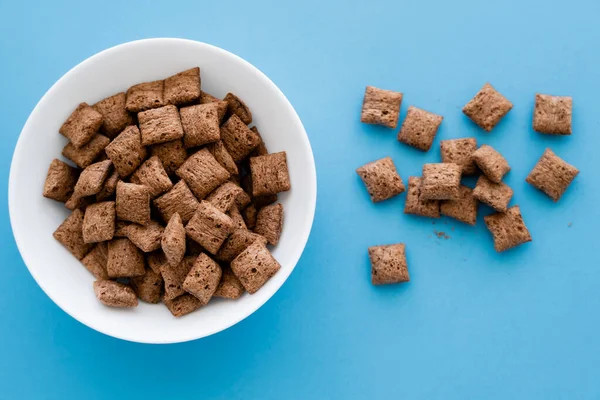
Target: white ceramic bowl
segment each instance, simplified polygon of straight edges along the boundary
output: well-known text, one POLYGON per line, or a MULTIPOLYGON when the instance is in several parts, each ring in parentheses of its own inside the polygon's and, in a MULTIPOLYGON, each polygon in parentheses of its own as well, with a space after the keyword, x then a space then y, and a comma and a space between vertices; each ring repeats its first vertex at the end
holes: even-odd
POLYGON ((9 183, 9 212, 15 239, 24 261, 37 283, 57 305, 74 318, 94 329, 110 336, 132 341, 150 343, 165 343, 182 342, 204 337, 228 328, 250 315, 265 303, 281 286, 295 267, 304 249, 313 222, 316 199, 316 174, 312 151, 304 128, 296 112, 281 91, 259 70, 244 60, 226 51, 207 44, 181 39, 149 39, 119 45, 95 55, 73 68, 51 87, 34 109, 21 132, 12 161, 9 183), (246 102, 253 114, 253 119, 271 152, 287 151, 292 190, 279 196, 285 210, 285 222, 280 242, 272 252, 283 268, 254 295, 245 294, 236 301, 216 299, 196 312, 178 319, 173 317, 164 306, 141 303, 136 309, 116 309, 105 307, 97 301, 92 290, 93 276, 65 249, 51 235, 69 213, 63 204, 42 197, 42 190, 48 166, 53 158, 61 158, 61 151, 67 140, 58 133, 59 126, 82 100, 91 104, 140 82, 161 79, 194 66, 201 68, 202 89, 221 98, 228 92, 236 93, 246 102))

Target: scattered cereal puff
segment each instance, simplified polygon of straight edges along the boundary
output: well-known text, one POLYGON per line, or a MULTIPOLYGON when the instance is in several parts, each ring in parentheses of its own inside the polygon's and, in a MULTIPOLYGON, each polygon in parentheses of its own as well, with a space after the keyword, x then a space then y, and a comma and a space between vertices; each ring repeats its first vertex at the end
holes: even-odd
POLYGON ((495 251, 501 252, 509 249, 524 243, 532 241, 530 234, 523 220, 519 206, 513 206, 504 213, 497 213, 483 217, 488 229, 493 235, 495 251))
POLYGON ((181 105, 190 103, 200 98, 201 87, 200 70, 198 66, 179 73, 164 80, 164 98, 165 104, 181 105))
POLYGON ((477 216, 478 203, 477 199, 473 196, 473 190, 466 186, 460 184, 459 191, 459 199, 442 201, 440 205, 440 210, 441 214, 455 219, 461 222, 471 225, 475 225, 477 216))
POLYGON ((472 154, 477 150, 477 143, 475 138, 464 138, 460 139, 442 140, 440 144, 442 163, 451 163, 458 164, 462 169, 462 176, 473 175, 477 173, 477 168, 475 163, 472 158, 472 154))
POLYGON ((422 171, 422 178, 420 190, 420 198, 424 200, 457 200, 460 196, 460 188, 461 173, 462 169, 459 165, 451 163, 439 163, 435 164, 424 164, 422 171))
POLYGON ((248 247, 231 262, 231 269, 247 291, 251 294, 255 293, 280 269, 280 265, 263 243, 256 241, 248 247))
POLYGON ((204 198, 223 183, 229 179, 230 175, 215 159, 209 151, 205 148, 191 155, 181 166, 176 172, 179 177, 184 180, 196 197, 200 200, 204 198))
POLYGON ((181 121, 184 133, 183 139, 185 148, 191 148, 214 142, 220 140, 220 122, 218 116, 218 103, 208 103, 210 104, 196 105, 180 108, 181 121))
POLYGON ((238 116, 234 114, 221 126, 221 139, 225 147, 235 162, 239 162, 246 158, 260 143, 260 139, 258 135, 250 129, 247 125, 242 122, 238 116))
POLYGON ((497 151, 488 145, 483 145, 474 152, 472 156, 474 161, 481 170, 493 183, 500 183, 504 175, 510 171, 510 167, 506 159, 497 151))
POLYGON ((579 170, 559 157, 551 150, 547 148, 538 162, 525 180, 538 189, 545 193, 556 202, 559 200, 579 172, 579 170))
POLYGON ((572 97, 564 96, 555 96, 540 94, 536 94, 533 121, 533 129, 538 132, 547 134, 568 135, 572 134, 572 97))
POLYGON ((398 174, 395 165, 390 157, 387 157, 368 163, 356 170, 363 182, 373 202, 378 202, 386 200, 395 196, 405 191, 405 187, 401 178, 398 174))
POLYGON ((102 153, 106 147, 110 142, 109 138, 100 134, 96 134, 91 140, 81 147, 77 148, 70 142, 63 148, 62 153, 63 156, 72 161, 80 168, 85 168, 92 164, 102 153))
POLYGON ((124 178, 128 176, 136 170, 142 163, 145 159, 147 155, 147 151, 141 142, 141 135, 137 126, 133 125, 124 129, 105 149, 106 154, 113 163, 120 176, 124 178))
POLYGON ((286 152, 280 152, 262 156, 250 158, 250 164, 252 187, 252 195, 256 197, 263 196, 274 195, 278 193, 290 190, 291 186, 287 163, 287 159, 286 152))
POLYGON ((145 271, 145 264, 144 255, 128 238, 120 238, 109 241, 108 243, 108 253, 107 270, 109 277, 113 278, 124 277, 132 277, 144 275, 145 271))
POLYGON ((126 107, 127 111, 136 113, 153 108, 161 107, 165 105, 164 96, 164 83, 163 79, 158 81, 140 83, 129 88, 126 93, 126 107))
POLYGON ((160 213, 165 223, 168 223, 175 213, 179 214, 184 224, 186 224, 193 216, 199 204, 198 201, 184 181, 180 180, 171 190, 154 200, 154 204, 160 213))
POLYGON ((107 201, 89 205, 85 211, 82 232, 85 243, 93 243, 107 241, 113 239, 115 228, 115 202, 111 201, 107 201))
POLYGON ((202 305, 206 305, 212 297, 220 282, 222 273, 221 268, 218 264, 205 254, 203 253, 198 256, 191 269, 188 273, 183 283, 183 289, 200 300, 202 305))
POLYGON ((440 208, 439 201, 435 200, 426 200, 422 198, 421 194, 422 178, 418 177, 409 177, 408 189, 404 211, 405 214, 410 214, 433 218, 440 218, 440 208))
POLYGON ((428 151, 431 147, 443 118, 443 117, 410 105, 404 121, 398 135, 398 140, 404 143, 423 151, 428 151))
POLYGON ((206 201, 201 201, 195 213, 186 226, 186 232, 189 237, 198 243, 211 254, 216 254, 219 249, 222 245, 233 229, 233 222, 231 218, 206 201))
POLYGON ((160 159, 156 156, 153 156, 147 160, 131 175, 130 182, 146 186, 149 191, 150 197, 154 198, 166 192, 172 188, 173 184, 167 174, 160 159))
POLYGON ((403 97, 402 93, 381 89, 371 86, 367 86, 365 92, 361 114, 361 122, 371 124, 376 124, 385 126, 389 128, 396 128, 398 123, 400 108, 403 97))
POLYGON ((486 176, 482 175, 478 180, 475 188, 473 192, 474 197, 483 203, 493 208, 499 212, 506 212, 509 203, 513 195, 513 190, 506 184, 502 182, 498 183, 495 183, 489 180, 486 176))
POLYGON ((75 148, 79 148, 86 144, 95 136, 103 122, 102 114, 101 114, 95 110, 86 103, 80 103, 77 107, 59 129, 59 133, 68 138, 75 148))
POLYGON ((76 184, 73 193, 79 197, 85 197, 95 195, 100 192, 107 177, 110 171, 112 164, 110 160, 106 160, 90 165, 82 171, 76 184))
POLYGON ((119 181, 116 190, 116 210, 117 218, 122 220, 136 223, 141 225, 145 225, 149 223, 151 214, 149 190, 146 186, 119 181))
POLYGON ((172 105, 168 105, 158 108, 152 109, 138 113, 138 118, 141 135, 141 141, 143 146, 167 142, 182 138, 184 134, 179 112, 176 106, 172 105))
POLYGON ((43 196, 47 198, 62 202, 68 201, 71 197, 78 179, 79 174, 78 170, 57 159, 53 159, 49 167, 43 189, 43 196))
POLYGON ((463 109, 463 113, 467 116, 480 127, 489 133, 499 122, 513 107, 512 103, 509 101, 493 87, 487 82, 480 91, 475 96, 475 97, 466 104, 463 109))
POLYGON ((410 281, 407 265, 405 251, 405 244, 397 244, 369 247, 368 251, 371 263, 372 277, 372 283, 376 285, 406 282, 410 281))

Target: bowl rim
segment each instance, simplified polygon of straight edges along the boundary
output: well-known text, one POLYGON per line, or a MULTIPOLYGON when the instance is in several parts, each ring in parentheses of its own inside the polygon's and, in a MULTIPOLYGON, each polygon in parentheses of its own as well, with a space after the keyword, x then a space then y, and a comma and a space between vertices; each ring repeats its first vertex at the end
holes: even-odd
POLYGON ((317 179, 316 168, 313 151, 305 129, 296 111, 281 89, 265 74, 258 68, 238 55, 216 46, 195 40, 174 38, 149 38, 131 41, 116 45, 103 50, 85 59, 64 73, 45 93, 35 105, 22 128, 15 146, 10 166, 8 185, 8 205, 11 230, 23 262, 39 287, 61 310, 80 323, 96 331, 108 336, 131 342, 154 344, 164 344, 188 342, 210 336, 225 330, 247 318, 259 309, 277 293, 292 273, 305 249, 314 223, 317 195, 317 179), (17 184, 15 166, 25 154, 22 148, 23 144, 23 133, 28 130, 28 126, 35 118, 40 108, 68 76, 100 58, 122 49, 152 42, 161 43, 169 42, 176 43, 180 42, 200 46, 235 59, 247 68, 254 71, 257 77, 273 87, 280 101, 291 110, 294 122, 301 130, 303 134, 301 138, 311 161, 303 172, 312 176, 309 210, 307 217, 308 223, 303 226, 303 231, 300 236, 301 242, 292 258, 291 267, 287 275, 273 291, 236 318, 223 325, 199 335, 192 332, 172 340, 168 339, 159 341, 142 339, 105 331, 101 326, 97 326, 92 319, 83 321, 68 311, 67 307, 51 295, 36 273, 29 266, 31 259, 22 249, 25 232, 15 228, 15 222, 16 214, 15 205, 18 201, 15 194, 15 188, 17 184))

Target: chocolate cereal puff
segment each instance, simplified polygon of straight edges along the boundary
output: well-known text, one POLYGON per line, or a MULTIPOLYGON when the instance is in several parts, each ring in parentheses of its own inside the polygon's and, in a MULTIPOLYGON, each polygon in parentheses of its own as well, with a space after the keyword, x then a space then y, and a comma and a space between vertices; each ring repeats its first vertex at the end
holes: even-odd
POLYGON ((459 139, 444 140, 440 143, 442 163, 451 163, 458 164, 462 169, 462 176, 473 175, 477 173, 477 168, 475 163, 472 158, 472 154, 477 150, 477 142, 475 138, 463 138, 459 139))
POLYGON ((230 208, 230 209, 227 213, 228 217, 229 215, 233 222, 234 229, 240 229, 247 230, 247 227, 239 209, 236 205, 230 208))
POLYGON ((181 121, 184 133, 183 139, 185 148, 190 148, 199 146, 216 141, 220 139, 220 121, 218 117, 218 103, 210 103, 208 104, 196 105, 180 108, 181 121))
POLYGON ((141 142, 141 135, 137 126, 133 125, 124 129, 105 149, 106 154, 113 163, 120 176, 124 178, 128 176, 136 170, 143 162, 147 155, 146 149, 141 142))
POLYGON ((508 100, 487 82, 480 91, 463 108, 463 113, 467 116, 480 127, 489 133, 513 107, 512 103, 508 100))
POLYGON ((250 204, 242 211, 242 215, 244 219, 244 221, 248 229, 254 229, 256 224, 257 215, 258 211, 254 204, 250 204))
POLYGON ((85 243, 83 236, 82 230, 84 218, 84 212, 76 208, 56 230, 53 234, 53 237, 59 242, 80 261, 91 250, 93 246, 92 244, 85 243))
POLYGON ((486 176, 482 175, 478 180, 472 195, 481 202, 493 208, 499 212, 506 212, 509 203, 513 195, 513 190, 506 184, 502 182, 499 183, 495 183, 489 180, 486 176))
POLYGON ((172 188, 173 184, 167 174, 160 159, 156 155, 147 160, 131 175, 130 182, 146 186, 149 191, 150 197, 154 198, 166 192, 172 188))
POLYGON ((53 159, 49 167, 43 189, 43 196, 47 198, 62 202, 68 201, 71 197, 78 179, 79 173, 76 169, 57 159, 53 159))
POLYGON ((220 282, 222 274, 221 268, 218 264, 205 254, 203 253, 198 256, 191 269, 187 275, 183 283, 184 290, 196 297, 200 301, 202 305, 206 305, 212 297, 220 282))
POLYGON ((145 254, 146 262, 149 268, 157 274, 161 274, 161 269, 163 266, 168 269, 169 265, 167 262, 164 253, 160 250, 158 250, 153 252, 145 254))
POLYGON ((264 142, 260 133, 256 127, 255 126, 250 129, 259 137, 260 141, 259 145, 250 153, 250 156, 253 157, 265 155, 269 154, 269 152, 264 142))
POLYGON ((535 101, 535 106, 533 120, 533 129, 538 132, 547 134, 562 135, 570 135, 572 132, 572 97, 566 96, 555 96, 540 94, 536 94, 535 101))
POLYGON ((259 144, 261 140, 257 134, 255 133, 244 124, 238 116, 234 114, 221 126, 221 139, 223 143, 235 162, 239 162, 246 158, 259 144))
POLYGON ((133 222, 142 225, 149 224, 151 215, 149 190, 144 186, 136 184, 119 181, 117 185, 116 194, 116 210, 117 218, 121 220, 133 222))
POLYGON ((361 122, 371 124, 376 124, 385 126, 389 128, 395 128, 397 127, 403 94, 398 92, 380 89, 372 86, 367 86, 365 92, 361 114, 361 122))
POLYGON ((416 215, 433 218, 440 218, 440 208, 439 201, 435 200, 426 200, 422 198, 421 193, 422 178, 418 177, 409 177, 408 188, 404 212, 406 214, 416 215))
POLYGON ((109 201, 90 204, 85 211, 82 229, 83 238, 85 243, 93 243, 107 241, 113 239, 115 228, 115 202, 109 201))
POLYGON ((109 138, 100 134, 97 134, 87 143, 79 148, 77 148, 70 142, 63 148, 62 153, 63 156, 72 161, 80 168, 85 168, 90 165, 101 155, 105 148, 110 142, 109 138))
POLYGON ((185 294, 171 300, 163 299, 165 305, 169 310, 173 316, 177 317, 181 317, 191 313, 197 310, 202 307, 201 301, 192 295, 188 294, 185 294))
POLYGON ((227 102, 228 106, 227 111, 229 115, 237 115, 242 122, 247 125, 252 122, 252 114, 250 110, 246 105, 240 98, 235 95, 231 93, 227 93, 227 94, 223 100, 227 102))
POLYGON ((231 262, 231 269, 247 291, 251 294, 255 293, 280 269, 280 265, 263 243, 256 241, 248 247, 231 262))
POLYGON ((96 194, 96 201, 102 201, 108 199, 114 195, 116 191, 116 187, 118 182, 120 178, 117 170, 115 169, 106 179, 99 193, 96 194))
POLYGON ((250 164, 252 187, 252 195, 256 197, 263 196, 274 195, 278 193, 290 190, 291 186, 287 163, 287 159, 286 152, 280 152, 262 156, 250 158, 250 164))
POLYGON ((74 195, 80 198, 95 195, 100 192, 107 177, 110 172, 112 164, 110 160, 106 160, 90 165, 81 172, 74 189, 74 195))
POLYGON ((181 180, 168 192, 154 200, 154 204, 160 213, 165 223, 168 223, 175 213, 179 214, 184 224, 186 224, 193 216, 199 204, 198 201, 185 182, 186 181, 181 180))
POLYGON ((203 199, 215 189, 229 179, 230 175, 215 159, 207 149, 203 149, 190 156, 180 168, 176 172, 179 177, 185 181, 191 190, 198 199, 203 199))
POLYGON ((224 243, 215 256, 215 259, 222 262, 232 262, 239 254, 256 241, 258 241, 265 245, 267 244, 267 239, 259 234, 251 232, 246 229, 234 229, 232 233, 224 243))
POLYGON ((410 280, 406 259, 405 250, 405 245, 401 243, 397 244, 369 247, 368 252, 371 263, 372 279, 372 284, 376 285, 406 282, 410 280))
POLYGON ((490 215, 484 217, 485 224, 493 236, 495 251, 501 252, 517 246, 524 243, 532 241, 530 234, 523 220, 519 206, 513 206, 504 213, 497 213, 490 215))
POLYGON ((229 181, 224 183, 212 192, 206 199, 206 200, 214 206, 220 211, 224 213, 228 211, 236 202, 236 200, 240 194, 244 192, 242 188, 237 185, 229 181))
POLYGON ((171 266, 167 264, 162 264, 160 271, 165 283, 165 289, 164 300, 171 300, 185 293, 183 287, 183 283, 188 273, 194 264, 197 257, 193 256, 186 256, 177 266, 171 266))
POLYGON ((368 163, 356 170, 357 173, 363 181, 373 202, 378 202, 386 200, 395 196, 405 191, 405 187, 403 182, 397 171, 392 159, 388 156, 379 160, 368 163))
POLYGON ((423 151, 428 151, 431 147, 443 118, 443 117, 412 106, 408 108, 407 114, 398 135, 398 140, 404 143, 423 151))
POLYGON ((98 280, 93 283, 94 291, 96 296, 101 303, 107 306, 121 308, 135 307, 139 304, 135 293, 131 287, 121 283, 109 280, 98 280))
POLYGON ((220 165, 228 171, 232 175, 237 175, 239 172, 238 168, 235 162, 225 147, 222 141, 220 140, 209 144, 208 143, 207 148, 220 165))
POLYGON ((164 100, 166 104, 180 105, 190 103, 199 99, 201 91, 200 69, 196 67, 179 73, 164 80, 164 100))
POLYGON ((424 200, 457 200, 460 196, 460 188, 461 173, 462 169, 459 165, 451 163, 438 163, 434 164, 424 164, 422 171, 422 178, 420 190, 420 197, 424 200))
POLYGON ((440 210, 441 214, 452 218, 469 225, 475 225, 477 217, 478 201, 473 195, 473 190, 466 186, 460 184, 459 191, 459 197, 454 200, 450 200, 442 201, 440 205, 440 210))
POLYGON ((94 196, 82 197, 78 196, 75 192, 65 203, 66 208, 72 211, 76 209, 80 209, 85 210, 86 207, 94 202, 94 196))
POLYGON ((126 101, 125 106, 127 111, 137 113, 146 110, 161 107, 166 104, 164 100, 164 80, 156 81, 141 83, 133 86, 128 89, 126 93, 126 101))
POLYGON ((153 252, 161 247, 161 240, 164 229, 161 225, 154 221, 150 220, 146 225, 132 224, 127 227, 125 231, 127 236, 130 240, 133 243, 141 250, 145 253, 153 252))
POLYGON ((557 202, 580 171, 559 157, 551 150, 547 148, 538 162, 527 177, 526 181, 549 196, 553 201, 557 202))
POLYGON ((108 242, 108 252, 107 271, 110 278, 143 276, 145 272, 145 264, 144 253, 140 250, 127 238, 117 238, 108 242))
POLYGON ((101 242, 96 245, 81 261, 87 270, 97 279, 109 279, 107 271, 108 251, 108 246, 106 242, 101 242))
POLYGON ((134 119, 127 111, 125 107, 126 101, 126 94, 122 92, 106 98, 93 105, 92 108, 102 114, 103 118, 103 123, 100 129, 101 132, 111 139, 115 138, 120 132, 128 126, 134 124, 134 119))
POLYGON ((155 304, 160 302, 161 294, 164 284, 164 282, 161 274, 155 272, 151 269, 146 269, 145 274, 141 276, 132 278, 130 282, 131 286, 139 299, 149 303, 155 304))
POLYGON ((141 141, 144 146, 172 141, 183 137, 184 133, 178 109, 173 105, 169 105, 149 110, 138 113, 138 118, 141 135, 141 141))
POLYGON ((157 156, 161 161, 165 170, 168 175, 173 175, 177 170, 185 161, 187 158, 187 153, 183 145, 183 141, 179 139, 173 141, 157 144, 150 147, 151 156, 157 156))
POLYGON ((230 268, 222 268, 222 275, 221 280, 216 290, 212 296, 215 297, 230 299, 236 299, 240 297, 245 291, 241 283, 230 268))
POLYGON ((266 238, 271 245, 277 245, 282 232, 284 215, 283 205, 279 203, 266 206, 260 209, 257 215, 256 225, 254 229, 254 232, 266 238))
POLYGON ((103 121, 102 115, 91 107, 86 103, 80 103, 77 107, 59 129, 59 133, 68 138, 75 148, 79 148, 89 142, 98 132, 103 121))
POLYGON ((161 246, 168 264, 172 266, 178 265, 182 260, 186 251, 186 232, 181 218, 179 214, 175 212, 169 221, 163 233, 161 240, 161 246))
POLYGON ((506 159, 497 151, 488 145, 483 145, 474 152, 472 156, 474 161, 481 170, 492 182, 499 183, 507 172, 508 173, 511 169, 506 159))
POLYGON ((228 103, 225 101, 220 99, 213 96, 208 93, 202 91, 198 103, 201 104, 218 103, 218 117, 220 122, 222 122, 227 113, 228 107, 228 103))
POLYGON ((211 254, 216 254, 221 246, 233 229, 233 222, 231 218, 206 201, 201 201, 195 213, 186 226, 186 232, 188 236, 203 247, 207 251, 211 254))

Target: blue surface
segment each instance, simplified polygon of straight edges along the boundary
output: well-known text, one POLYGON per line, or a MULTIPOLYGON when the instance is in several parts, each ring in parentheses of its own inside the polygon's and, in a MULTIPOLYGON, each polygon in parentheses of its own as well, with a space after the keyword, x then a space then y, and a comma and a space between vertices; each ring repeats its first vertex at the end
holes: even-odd
POLYGON ((380 398, 432 399, 594 399, 600 397, 600 293, 600 259, 597 243, 600 190, 596 169, 600 141, 598 52, 600 3, 594 0, 564 2, 551 0, 488 2, 477 0, 389 2, 369 5, 367 1, 304 1, 287 10, 280 1, 202 2, 194 0, 159 8, 152 2, 0 2, 0 105, 3 137, 0 143, 0 257, 3 267, 0 282, 0 399, 200 398, 239 399, 380 398), (247 59, 270 76, 294 104, 310 136, 317 164, 319 197, 313 232, 299 266, 279 292, 253 316, 225 332, 192 343, 164 346, 139 345, 106 337, 76 322, 56 307, 36 285, 19 256, 9 225, 6 190, 10 160, 19 133, 29 113, 48 88, 75 64, 103 49, 134 39, 169 36, 195 39, 220 46, 247 59), (513 167, 506 180, 515 190, 514 204, 520 205, 534 242, 498 256, 480 217, 475 229, 444 219, 437 222, 403 215, 404 195, 381 204, 372 204, 354 170, 364 163, 390 154, 404 179, 419 173, 422 163, 439 160, 439 139, 472 136, 501 150, 513 167), (396 131, 358 123, 364 86, 368 84, 404 92, 401 119, 411 104, 445 116, 432 150, 424 154, 396 142, 396 131), (558 205, 524 183, 525 176, 548 146, 582 171, 558 205), (535 91, 574 96, 573 136, 556 138, 543 136, 530 129, 535 91), (412 282, 400 286, 374 287, 369 283, 368 245, 406 242, 412 282), (514 108, 491 134, 480 131, 461 112, 461 108, 487 80, 514 103, 514 108), (438 239, 433 231, 444 231, 451 239, 438 239))

